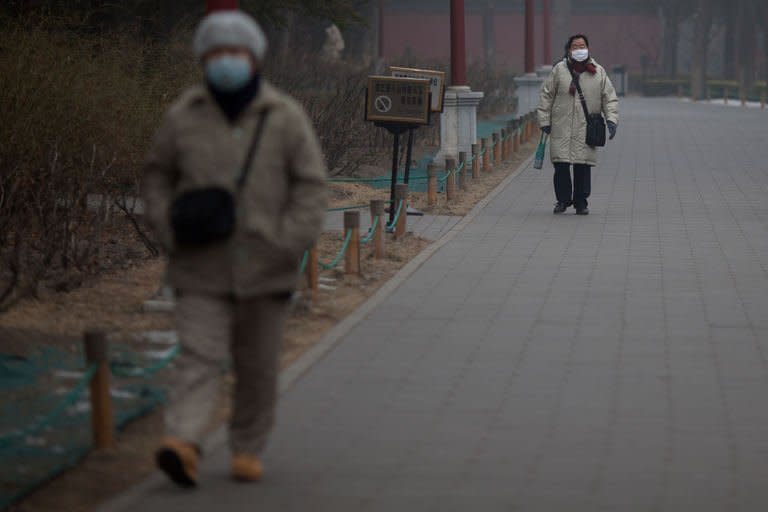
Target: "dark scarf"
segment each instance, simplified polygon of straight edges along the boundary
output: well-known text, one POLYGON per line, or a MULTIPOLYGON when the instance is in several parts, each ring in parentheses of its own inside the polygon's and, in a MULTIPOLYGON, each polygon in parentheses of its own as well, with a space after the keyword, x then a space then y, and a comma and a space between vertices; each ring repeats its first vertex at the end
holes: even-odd
POLYGON ((219 91, 208 83, 208 88, 213 97, 230 122, 233 123, 248 106, 258 94, 260 87, 260 74, 256 73, 249 83, 239 90, 232 92, 227 92, 219 91))
POLYGON ((583 62, 578 62, 574 61, 570 58, 567 59, 568 67, 572 76, 572 81, 569 88, 570 95, 575 96, 576 92, 575 80, 578 79, 581 74, 586 71, 593 75, 596 74, 597 70, 596 66, 588 59, 583 62))

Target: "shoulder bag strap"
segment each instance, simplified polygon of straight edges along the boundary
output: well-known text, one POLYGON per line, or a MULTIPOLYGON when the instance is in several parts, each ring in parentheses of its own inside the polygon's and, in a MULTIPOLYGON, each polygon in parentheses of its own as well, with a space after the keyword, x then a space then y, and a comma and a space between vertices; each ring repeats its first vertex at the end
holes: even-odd
POLYGON ((577 76, 571 71, 575 86, 577 90, 581 104, 583 108, 585 119, 589 119, 589 114, 585 99, 579 82, 579 77, 577 76))
POLYGON ((264 109, 259 117, 257 126, 256 126, 252 140, 247 152, 242 171, 237 181, 237 186, 238 190, 242 188, 248 176, 256 152, 269 114, 269 109, 264 109))

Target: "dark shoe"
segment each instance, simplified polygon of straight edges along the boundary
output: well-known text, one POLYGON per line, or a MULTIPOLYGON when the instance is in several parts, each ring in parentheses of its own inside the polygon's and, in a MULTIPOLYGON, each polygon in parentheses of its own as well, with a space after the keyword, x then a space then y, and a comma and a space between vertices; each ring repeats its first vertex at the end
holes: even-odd
POLYGON ((166 438, 155 454, 156 465, 160 469, 178 486, 187 488, 196 486, 197 482, 199 458, 200 458, 200 449, 196 445, 173 438, 166 438))
POLYGON ((577 206, 576 211, 576 215, 587 215, 589 214, 589 210, 588 207, 584 207, 578 208, 577 206))
POLYGON ((554 214, 560 214, 564 213, 567 209, 569 204, 561 202, 557 202, 553 211, 554 214))

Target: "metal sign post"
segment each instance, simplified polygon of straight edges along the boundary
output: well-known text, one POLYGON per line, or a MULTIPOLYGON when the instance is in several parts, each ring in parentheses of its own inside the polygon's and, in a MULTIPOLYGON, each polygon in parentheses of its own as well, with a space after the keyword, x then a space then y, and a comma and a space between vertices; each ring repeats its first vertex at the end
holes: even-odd
POLYGON ((370 76, 368 79, 368 86, 366 94, 366 121, 373 121, 376 126, 383 127, 393 134, 393 145, 392 168, 390 195, 389 224, 393 222, 397 206, 394 202, 398 171, 398 164, 400 144, 400 135, 409 130, 407 173, 409 172, 413 140, 413 130, 419 126, 429 124, 431 108, 430 97, 430 80, 400 77, 370 76))
MULTIPOLYGON (((442 113, 444 108, 445 84, 445 73, 441 71, 395 66, 389 66, 389 73, 395 77, 422 79, 430 80, 430 87, 431 99, 430 104, 431 112, 436 113, 442 113)), ((414 139, 414 130, 410 128, 408 136, 408 141, 406 161, 403 182, 408 185, 409 182, 410 172, 414 139)), ((409 206, 407 211, 408 215, 421 216, 423 212, 409 206)))

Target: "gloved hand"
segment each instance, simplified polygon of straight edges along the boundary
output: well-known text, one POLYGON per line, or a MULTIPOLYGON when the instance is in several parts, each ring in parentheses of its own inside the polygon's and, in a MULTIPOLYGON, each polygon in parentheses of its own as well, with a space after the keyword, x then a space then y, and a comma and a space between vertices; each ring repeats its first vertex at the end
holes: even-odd
POLYGON ((617 128, 617 124, 611 121, 607 121, 607 125, 609 132, 609 140, 613 140, 616 134, 617 128))
POLYGON ((543 126, 542 128, 541 126, 541 131, 549 135, 551 132, 551 126, 543 126))

